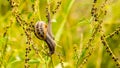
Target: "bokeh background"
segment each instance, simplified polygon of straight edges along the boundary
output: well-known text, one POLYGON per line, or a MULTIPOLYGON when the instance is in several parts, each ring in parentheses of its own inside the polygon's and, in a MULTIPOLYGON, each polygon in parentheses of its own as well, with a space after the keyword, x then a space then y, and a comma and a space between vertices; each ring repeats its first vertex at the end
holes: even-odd
MULTIPOLYGON (((32 49, 29 54, 30 61, 29 62, 30 68, 62 68, 62 64, 65 68, 76 68, 76 64, 81 54, 83 49, 85 48, 88 41, 91 37, 92 32, 94 27, 93 26, 94 22, 91 21, 92 18, 91 13, 92 6, 93 2, 93 0, 62 0, 61 3, 60 7, 57 11, 55 15, 51 14, 51 19, 53 27, 52 28, 53 33, 55 37, 56 44, 56 49, 55 54, 52 55, 52 61, 51 61, 49 56, 43 54, 42 51, 47 50, 49 48, 45 48, 46 44, 44 41, 40 40, 36 38, 33 32, 32 35, 32 39, 35 44, 35 46, 39 51, 39 55, 31 48, 32 49), (42 58, 45 62, 42 61, 40 55, 42 58)), ((23 29, 15 19, 15 18, 12 12, 12 8, 8 0, 0 0, 0 68, 24 68, 25 61, 24 63, 25 55, 26 41, 27 39, 23 29)), ((95 38, 94 42, 92 42, 94 48, 94 52, 92 52, 92 54, 89 58, 87 62, 81 67, 86 68, 117 68, 116 64, 114 62, 107 52, 106 51, 100 40, 99 33, 95 38)), ((14 0, 15 2, 19 4, 18 9, 18 10, 21 14, 23 20, 30 22, 32 17, 34 13, 32 10, 32 5, 35 1, 37 6, 35 9, 39 10, 36 13, 34 22, 36 22, 40 20, 44 21, 47 23, 46 13, 47 1, 49 0, 14 0)), ((105 6, 105 10, 107 10, 107 14, 106 15, 103 19, 103 24, 102 24, 105 35, 107 35, 111 33, 117 29, 120 25, 120 0, 108 0, 108 4, 105 6)), ((120 61, 120 33, 116 34, 111 38, 107 38, 107 43, 108 41, 109 46, 115 55, 118 59, 120 61)), ((51 11, 54 10, 59 0, 50 0, 51 11)), ((104 1, 105 0, 97 0, 97 5, 100 6, 104 1)))

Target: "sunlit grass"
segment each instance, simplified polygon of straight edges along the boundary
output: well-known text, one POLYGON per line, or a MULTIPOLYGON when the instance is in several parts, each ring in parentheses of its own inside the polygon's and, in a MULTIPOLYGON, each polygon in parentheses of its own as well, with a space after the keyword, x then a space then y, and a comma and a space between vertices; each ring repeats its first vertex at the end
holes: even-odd
MULTIPOLYGON (((47 25, 47 21, 46 14, 47 16, 46 8, 47 6, 50 12, 51 10, 52 30, 55 38, 56 46, 55 52, 52 56, 48 56, 47 54, 49 50, 47 47, 46 43, 42 40, 37 39, 37 38, 32 31, 31 34, 31 38, 34 45, 34 47, 33 48, 31 43, 30 46, 31 50, 28 55, 30 68, 79 68, 80 66, 84 68, 116 68, 120 66, 120 65, 116 65, 119 63, 120 59, 120 42, 119 44, 120 36, 119 38, 120 34, 119 35, 120 29, 120 22, 119 13, 120 15, 119 8, 118 10, 120 1, 119 0, 115 1, 110 1, 109 0, 104 9, 99 10, 98 14, 101 14, 100 18, 98 19, 103 20, 102 25, 99 21, 95 22, 93 17, 91 15, 91 11, 93 3, 93 1, 89 0, 88 1, 82 0, 61 0, 61 4, 59 8, 54 15, 52 12, 55 8, 60 0, 25 0, 27 1, 21 0, 11 0, 16 2, 15 3, 19 5, 16 10, 13 10, 10 6, 10 4, 8 0, 4 1, 0 0, 0 68, 24 68, 25 62, 25 58, 26 48, 29 44, 26 44, 27 38, 25 31, 20 25, 18 21, 16 21, 15 15, 14 11, 18 11, 21 15, 20 15, 23 20, 30 24, 32 20, 34 25, 37 21, 45 21, 47 25), (100 12, 103 11, 106 10, 107 14, 105 15, 100 12), (112 51, 113 56, 109 55, 112 51), (102 27, 102 29, 98 27, 101 25, 102 27), (89 45, 90 45, 89 48, 85 48, 89 45), (107 50, 107 45, 110 49, 107 50), (33 5, 34 5, 34 12, 33 9, 33 5), (110 52, 106 52, 106 50, 108 51, 110 52), (115 58, 112 57, 115 56, 115 58)), ((100 7, 104 2, 105 1, 98 0, 96 8, 97 6, 98 10, 100 7)), ((27 28, 27 26, 24 27, 27 28)))

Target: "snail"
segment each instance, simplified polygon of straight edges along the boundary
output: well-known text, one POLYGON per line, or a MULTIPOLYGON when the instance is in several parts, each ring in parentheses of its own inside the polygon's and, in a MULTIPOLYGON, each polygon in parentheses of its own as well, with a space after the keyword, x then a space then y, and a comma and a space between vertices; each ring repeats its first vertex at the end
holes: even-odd
POLYGON ((51 24, 48 23, 48 25, 43 21, 38 21, 35 25, 35 34, 38 39, 43 40, 46 42, 49 48, 49 54, 52 55, 54 53, 55 49, 55 44, 56 46, 54 39, 54 38, 51 31, 51 24))

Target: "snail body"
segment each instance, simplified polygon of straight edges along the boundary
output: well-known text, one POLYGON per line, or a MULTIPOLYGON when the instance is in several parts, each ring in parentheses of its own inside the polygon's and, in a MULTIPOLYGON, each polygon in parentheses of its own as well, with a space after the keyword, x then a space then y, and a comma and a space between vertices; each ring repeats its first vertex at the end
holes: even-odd
POLYGON ((51 31, 48 31, 52 29, 48 29, 49 24, 48 27, 46 23, 42 21, 38 21, 35 26, 35 34, 38 39, 43 40, 46 42, 49 48, 49 52, 50 50, 49 54, 52 55, 54 53, 55 49, 55 45, 56 45, 52 35, 50 34, 52 33, 48 33, 51 31))

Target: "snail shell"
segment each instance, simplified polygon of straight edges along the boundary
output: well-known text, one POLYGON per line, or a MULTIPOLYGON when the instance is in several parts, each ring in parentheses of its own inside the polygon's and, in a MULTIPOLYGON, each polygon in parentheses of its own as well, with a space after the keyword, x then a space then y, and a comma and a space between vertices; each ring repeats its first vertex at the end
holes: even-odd
POLYGON ((35 33, 36 37, 40 39, 40 40, 44 40, 47 44, 49 48, 49 52, 50 50, 49 54, 52 55, 54 53, 55 49, 55 45, 56 45, 54 40, 52 36, 51 37, 50 33, 47 32, 49 32, 48 29, 47 24, 46 23, 42 21, 38 21, 35 26, 35 33))
POLYGON ((41 40, 45 40, 46 39, 47 29, 47 24, 42 21, 38 21, 35 26, 35 34, 37 37, 38 38, 41 40))

